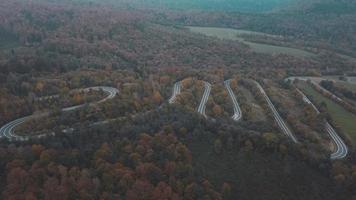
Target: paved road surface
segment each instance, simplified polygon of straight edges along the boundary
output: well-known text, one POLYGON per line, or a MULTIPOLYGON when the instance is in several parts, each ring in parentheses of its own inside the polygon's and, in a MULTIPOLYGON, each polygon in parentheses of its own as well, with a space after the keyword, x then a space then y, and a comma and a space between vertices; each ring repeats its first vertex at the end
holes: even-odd
MULTIPOLYGON (((9 139, 10 140, 17 140, 24 141, 30 139, 30 137, 28 136, 19 136, 14 133, 14 131, 15 127, 27 121, 28 120, 35 118, 48 116, 49 113, 45 112, 47 113, 35 114, 37 115, 32 115, 17 119, 6 124, 2 127, 0 129, 0 138, 5 137, 9 139)), ((113 98, 117 95, 118 91, 116 88, 109 87, 103 86, 100 86, 96 87, 92 87, 84 89, 82 90, 86 92, 90 90, 102 90, 108 94, 105 98, 97 102, 89 104, 90 105, 95 105, 106 101, 113 98)), ((63 112, 71 111, 75 110, 84 106, 86 104, 82 104, 82 105, 73 106, 65 108, 62 109, 63 112)), ((39 138, 47 136, 47 134, 43 134, 34 136, 33 137, 39 138)))
POLYGON ((268 96, 260 84, 256 81, 254 81, 267 102, 270 108, 271 109, 275 119, 278 125, 284 134, 291 138, 296 144, 298 142, 296 138, 287 126, 283 120, 280 116, 278 112, 275 108, 268 96))
POLYGON ((205 87, 204 93, 202 99, 198 108, 198 112, 203 115, 203 116, 207 118, 206 114, 205 113, 206 108, 206 104, 208 100, 210 94, 211 88, 211 84, 207 82, 204 81, 204 89, 205 87))
POLYGON ((170 99, 169 98, 169 103, 171 104, 175 102, 176 100, 177 94, 178 96, 181 92, 181 88, 182 86, 180 80, 178 83, 177 81, 174 85, 173 89, 173 93, 170 99))
MULTIPOLYGON (((325 124, 325 128, 328 133, 332 139, 336 146, 336 150, 331 154, 330 158, 333 159, 341 159, 347 156, 348 152, 348 148, 342 139, 336 132, 330 124, 326 121, 325 124)), ((317 114, 320 114, 319 110, 316 107, 307 97, 303 92, 298 89, 296 90, 302 95, 303 99, 303 101, 309 104, 313 107, 317 114)))
POLYGON ((230 86, 231 78, 230 80, 226 80, 224 83, 224 84, 228 91, 229 95, 232 100, 234 109, 234 115, 232 116, 233 120, 238 121, 242 118, 242 113, 240 107, 234 94, 230 86))

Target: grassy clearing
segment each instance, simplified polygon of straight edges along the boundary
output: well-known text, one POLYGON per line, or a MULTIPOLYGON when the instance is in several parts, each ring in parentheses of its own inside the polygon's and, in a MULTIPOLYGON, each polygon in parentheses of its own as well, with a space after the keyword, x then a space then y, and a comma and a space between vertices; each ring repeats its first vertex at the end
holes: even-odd
POLYGON ((252 50, 259 53, 274 54, 285 54, 297 57, 311 57, 316 56, 315 54, 299 49, 279 46, 249 42, 244 39, 241 35, 244 34, 248 34, 269 37, 278 37, 275 35, 273 35, 257 32, 242 30, 227 28, 205 27, 201 27, 190 26, 186 27, 192 32, 199 33, 203 34, 207 36, 216 37, 220 39, 236 40, 244 43, 250 46, 252 50))
POLYGON ((328 112, 331 116, 334 121, 339 125, 343 132, 348 134, 352 140, 355 145, 356 143, 356 116, 353 114, 347 111, 342 107, 331 100, 325 97, 312 88, 312 87, 305 83, 299 83, 299 85, 303 90, 306 94, 308 96, 312 97, 314 103, 319 103, 324 102, 327 106, 327 110, 328 112))
POLYGON ((266 34, 264 33, 251 31, 236 29, 227 28, 209 27, 203 27, 191 26, 187 26, 187 27, 190 31, 195 32, 201 33, 206 35, 209 36, 217 37, 221 39, 240 40, 244 40, 243 38, 238 35, 247 34, 260 36, 273 37, 277 37, 274 35, 266 34))

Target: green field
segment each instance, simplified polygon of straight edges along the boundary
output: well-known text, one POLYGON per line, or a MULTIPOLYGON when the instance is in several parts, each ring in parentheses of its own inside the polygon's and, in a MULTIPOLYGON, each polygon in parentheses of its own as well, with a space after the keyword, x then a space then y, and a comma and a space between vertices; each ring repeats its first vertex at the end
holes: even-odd
POLYGON ((312 97, 314 103, 319 103, 324 102, 327 106, 327 110, 330 115, 337 125, 339 125, 343 132, 348 134, 352 140, 355 145, 356 143, 356 115, 353 114, 347 111, 342 107, 331 100, 325 97, 312 88, 310 85, 303 83, 299 83, 299 87, 304 91, 307 96, 312 97))
POLYGON ((236 40, 244 43, 249 45, 252 50, 259 53, 276 54, 285 54, 297 57, 312 57, 317 55, 310 52, 303 50, 294 48, 278 46, 273 45, 263 44, 246 41, 241 35, 247 34, 261 36, 270 37, 275 38, 280 36, 273 35, 257 32, 242 30, 227 28, 205 27, 186 26, 190 31, 203 34, 207 36, 216 37, 220 39, 236 40))

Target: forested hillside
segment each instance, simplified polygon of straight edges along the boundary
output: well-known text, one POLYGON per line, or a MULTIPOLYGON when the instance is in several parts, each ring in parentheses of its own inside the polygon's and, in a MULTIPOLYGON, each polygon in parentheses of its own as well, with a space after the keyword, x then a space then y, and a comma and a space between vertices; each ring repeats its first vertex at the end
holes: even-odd
POLYGON ((330 110, 340 107, 350 118, 339 118, 354 125, 351 111, 356 109, 354 85, 346 80, 356 72, 356 64, 338 54, 354 55, 355 23, 354 13, 333 4, 321 6, 303 4, 303 12, 293 6, 291 11, 271 12, 288 2, 276 0, 263 1, 231 0, 162 1, 154 0, 139 5, 140 1, 47 1, 0 0, 0 200, 64 199, 193 200, 197 199, 266 200, 286 199, 335 200, 349 200, 356 197, 356 165, 355 138, 353 126, 345 128, 330 110), (244 41, 209 36, 189 31, 186 25, 240 28, 274 34, 243 34, 244 41), (312 56, 299 57, 284 53, 255 52, 250 42, 297 48, 309 52, 312 56), (337 98, 318 88, 319 82, 285 79, 292 76, 313 76, 326 79, 326 75, 333 75, 333 81, 321 81, 320 85, 343 98, 348 98, 348 104, 337 104, 337 98), (327 121, 343 143, 342 155, 335 159, 331 155, 339 152, 339 145, 325 126, 327 121), (305 91, 315 103, 315 108, 301 96, 301 91, 305 91), (286 133, 289 129, 296 142, 286 133), (326 11, 335 7, 335 12, 326 11))
POLYGON ((293 4, 289 7, 289 11, 293 10, 297 10, 307 12, 315 13, 334 14, 347 14, 354 13, 356 12, 355 10, 356 2, 352 0, 313 0, 309 1, 303 0, 299 0, 293 4))
POLYGON ((222 11, 227 11, 250 12, 268 12, 280 9, 292 3, 297 0, 217 0, 178 0, 180 1, 172 0, 105 0, 101 1, 93 0, 76 0, 71 2, 77 3, 100 4, 108 4, 115 5, 120 7, 124 6, 132 8, 132 7, 139 8, 153 8, 166 9, 164 8, 179 10, 184 10, 188 9, 191 10, 222 11))
POLYGON ((219 12, 217 11, 208 13, 199 11, 193 11, 168 13, 163 11, 164 15, 158 15, 163 24, 166 20, 183 25, 211 27, 218 27, 231 28, 261 32, 274 35, 283 36, 285 41, 291 43, 295 46, 317 48, 324 51, 329 51, 329 50, 350 56, 356 58, 355 34, 356 36, 356 11, 354 2, 324 1, 315 3, 302 1, 296 5, 291 5, 277 12, 258 14, 253 13, 247 14, 236 12, 219 12))

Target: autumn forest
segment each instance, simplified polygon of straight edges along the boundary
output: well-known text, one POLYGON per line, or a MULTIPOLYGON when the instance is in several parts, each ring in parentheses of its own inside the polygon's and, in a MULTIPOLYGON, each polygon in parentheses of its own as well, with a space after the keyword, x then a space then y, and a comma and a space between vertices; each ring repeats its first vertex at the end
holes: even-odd
POLYGON ((243 1, 216 6, 215 2, 192 1, 175 4, 169 1, 160 5, 155 1, 98 1, 0 0, 0 199, 14 200, 113 199, 141 200, 216 199, 246 200, 307 199, 319 200, 336 199, 345 200, 356 199, 356 79, 356 12, 346 7, 356 8, 354 1, 301 1, 296 4, 279 3, 255 3, 238 10, 243 1))

